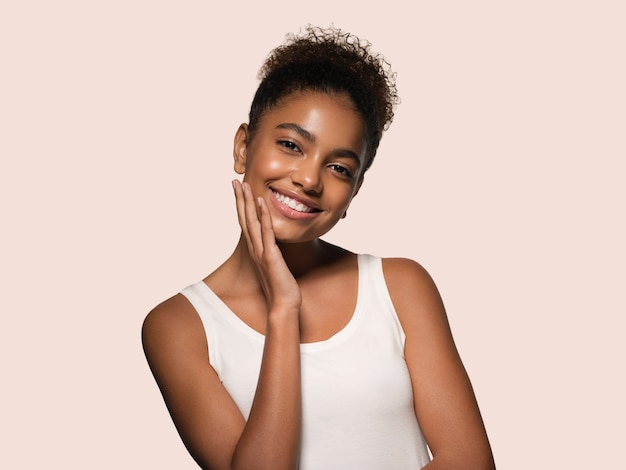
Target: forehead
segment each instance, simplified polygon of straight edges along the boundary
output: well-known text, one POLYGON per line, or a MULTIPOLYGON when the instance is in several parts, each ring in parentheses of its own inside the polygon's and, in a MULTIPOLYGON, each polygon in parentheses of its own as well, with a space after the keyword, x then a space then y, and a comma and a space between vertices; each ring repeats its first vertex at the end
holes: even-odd
POLYGON ((361 115, 356 109, 348 96, 341 94, 329 94, 317 92, 298 92, 284 98, 275 106, 263 114, 259 122, 259 128, 268 131, 275 129, 282 124, 296 123, 314 136, 316 141, 327 143, 339 147, 348 147, 356 153, 360 154, 365 152, 365 124, 361 115))

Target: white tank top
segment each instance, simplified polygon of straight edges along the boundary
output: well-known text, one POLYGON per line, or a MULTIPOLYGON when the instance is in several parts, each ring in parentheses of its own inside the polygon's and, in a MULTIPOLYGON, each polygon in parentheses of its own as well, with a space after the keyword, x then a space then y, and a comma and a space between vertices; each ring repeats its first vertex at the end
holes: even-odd
MULTIPOLYGON (((419 469, 431 460, 415 415, 410 378, 403 354, 405 337, 386 286, 380 258, 369 255, 358 255, 359 282, 357 304, 351 320, 343 329, 325 341, 301 344, 301 357, 303 425, 300 470, 366 470, 419 469)), ((210 363, 247 420, 256 389, 263 349, 264 336, 251 328, 232 312, 203 281, 183 289, 182 293, 194 306, 202 320, 207 337, 210 363)))

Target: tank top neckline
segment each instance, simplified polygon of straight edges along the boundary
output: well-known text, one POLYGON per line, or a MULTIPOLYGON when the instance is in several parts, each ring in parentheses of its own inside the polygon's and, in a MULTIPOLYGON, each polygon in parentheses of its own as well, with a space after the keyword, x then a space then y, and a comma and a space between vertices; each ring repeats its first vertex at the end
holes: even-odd
MULTIPOLYGON (((358 273, 357 296, 355 307, 347 324, 341 329, 328 338, 320 341, 305 343, 300 343, 300 348, 301 352, 311 352, 329 348, 349 338, 357 327, 361 320, 363 313, 362 303, 365 291, 367 264, 370 255, 357 254, 357 269, 358 273)), ((258 341, 264 342, 266 336, 253 328, 245 322, 231 310, 213 290, 203 281, 199 281, 198 284, 205 293, 220 307, 229 323, 238 330, 252 337, 258 341)))

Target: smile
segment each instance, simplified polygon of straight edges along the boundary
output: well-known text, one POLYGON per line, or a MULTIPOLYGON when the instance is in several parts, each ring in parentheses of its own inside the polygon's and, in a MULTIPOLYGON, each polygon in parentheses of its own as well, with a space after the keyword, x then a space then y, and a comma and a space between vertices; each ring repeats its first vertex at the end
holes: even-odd
POLYGON ((273 197, 281 203, 298 212, 305 213, 311 213, 317 210, 299 201, 279 193, 272 191, 273 197))

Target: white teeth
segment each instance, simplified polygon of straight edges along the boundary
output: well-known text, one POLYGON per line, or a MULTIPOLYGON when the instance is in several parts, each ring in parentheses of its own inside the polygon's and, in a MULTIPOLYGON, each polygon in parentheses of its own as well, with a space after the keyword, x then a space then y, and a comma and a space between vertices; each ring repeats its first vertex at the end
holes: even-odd
POLYGON ((273 194, 276 198, 278 200, 285 205, 296 211, 300 212, 309 213, 314 210, 310 207, 305 205, 305 204, 297 202, 296 200, 273 191, 273 194))

